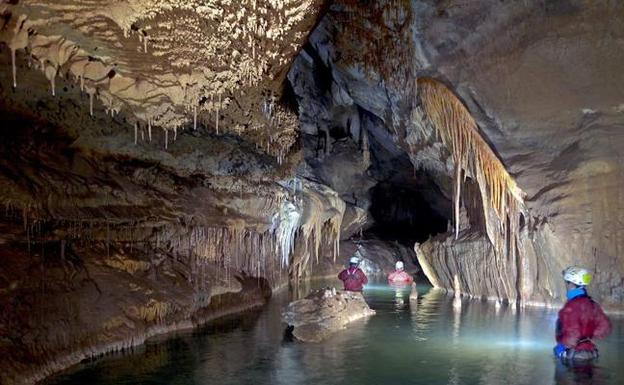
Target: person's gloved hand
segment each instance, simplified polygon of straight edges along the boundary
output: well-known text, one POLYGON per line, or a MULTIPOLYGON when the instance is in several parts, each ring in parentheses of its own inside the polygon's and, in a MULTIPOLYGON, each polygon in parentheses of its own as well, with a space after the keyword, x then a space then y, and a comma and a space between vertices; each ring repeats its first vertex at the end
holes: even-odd
POLYGON ((566 348, 564 344, 560 343, 554 347, 553 352, 556 358, 562 358, 564 357, 566 352, 566 348))

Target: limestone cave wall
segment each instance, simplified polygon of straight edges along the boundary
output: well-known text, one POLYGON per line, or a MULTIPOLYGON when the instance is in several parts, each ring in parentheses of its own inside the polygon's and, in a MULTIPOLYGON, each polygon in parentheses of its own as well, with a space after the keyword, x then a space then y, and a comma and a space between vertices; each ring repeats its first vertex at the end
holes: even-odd
MULTIPOLYGON (((622 183, 621 157, 623 124, 621 63, 624 9, 620 3, 599 4, 580 1, 550 2, 453 2, 414 1, 408 2, 382 2, 370 8, 358 2, 336 2, 314 31, 289 76, 304 101, 300 116, 302 129, 323 136, 338 123, 367 152, 375 140, 383 146, 408 153, 413 166, 429 175, 447 200, 453 200, 453 176, 456 169, 450 149, 444 144, 423 107, 417 79, 430 78, 446 86, 454 93, 478 124, 478 131, 524 193, 521 215, 516 217, 513 253, 498 251, 482 219, 495 214, 483 210, 484 196, 467 193, 460 198, 459 234, 434 237, 418 246, 421 263, 430 265, 429 280, 444 288, 453 289, 457 275, 463 293, 478 297, 502 298, 515 303, 558 303, 565 297, 560 271, 571 263, 586 266, 595 272, 592 294, 613 310, 622 308, 622 183), (326 73, 327 90, 311 86, 305 75, 311 68, 326 73), (319 98, 319 92, 325 92, 325 99, 319 98)), ((478 178, 468 173, 462 191, 469 191, 478 178)))

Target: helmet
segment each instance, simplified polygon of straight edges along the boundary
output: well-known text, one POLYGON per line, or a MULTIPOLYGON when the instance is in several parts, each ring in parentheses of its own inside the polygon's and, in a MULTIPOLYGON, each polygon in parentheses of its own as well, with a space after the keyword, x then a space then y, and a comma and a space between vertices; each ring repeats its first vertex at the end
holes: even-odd
POLYGON ((572 283, 578 286, 584 286, 588 285, 591 281, 592 277, 588 270, 580 267, 572 266, 567 268, 562 272, 564 280, 572 283))
POLYGON ((350 258, 349 263, 352 264, 357 264, 359 263, 359 259, 356 257, 354 256, 350 258))
POLYGON ((398 270, 403 270, 404 268, 404 263, 401 261, 397 261, 395 265, 395 268, 398 270))

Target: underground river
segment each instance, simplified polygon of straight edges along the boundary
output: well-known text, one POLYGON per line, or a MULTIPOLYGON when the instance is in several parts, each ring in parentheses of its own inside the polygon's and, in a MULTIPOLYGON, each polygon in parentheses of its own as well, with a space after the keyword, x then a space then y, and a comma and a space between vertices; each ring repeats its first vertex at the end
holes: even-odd
MULTIPOLYGON (((531 308, 516 310, 506 306, 497 307, 490 303, 468 300, 456 301, 442 292, 425 285, 419 286, 419 299, 415 302, 409 302, 409 290, 396 290, 383 283, 374 283, 367 286, 364 296, 377 314, 367 320, 353 323, 347 330, 340 332, 321 344, 304 344, 284 341, 280 313, 289 300, 304 295, 311 287, 300 288, 297 293, 283 291, 275 294, 266 307, 260 310, 214 322, 199 329, 154 339, 130 352, 109 355, 89 363, 84 363, 46 382, 50 384, 287 384, 592 384, 624 384, 624 366, 620 364, 624 351, 624 319, 612 315, 613 332, 607 340, 599 342, 602 357, 592 366, 571 370, 555 362, 551 356, 556 310, 543 308, 531 308)), ((322 286, 328 283, 313 282, 312 287, 322 286)))

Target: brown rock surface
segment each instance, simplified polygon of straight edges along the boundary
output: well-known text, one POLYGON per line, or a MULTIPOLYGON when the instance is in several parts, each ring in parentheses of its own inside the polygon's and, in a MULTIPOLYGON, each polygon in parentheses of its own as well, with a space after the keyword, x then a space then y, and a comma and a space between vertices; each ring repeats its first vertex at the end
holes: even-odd
POLYGON ((292 328, 292 335, 298 340, 304 342, 319 342, 326 338, 333 333, 345 328, 350 323, 375 314, 374 310, 370 309, 361 293, 344 291, 337 291, 333 289, 327 288, 314 291, 305 298, 290 303, 282 315, 283 321, 292 328))

